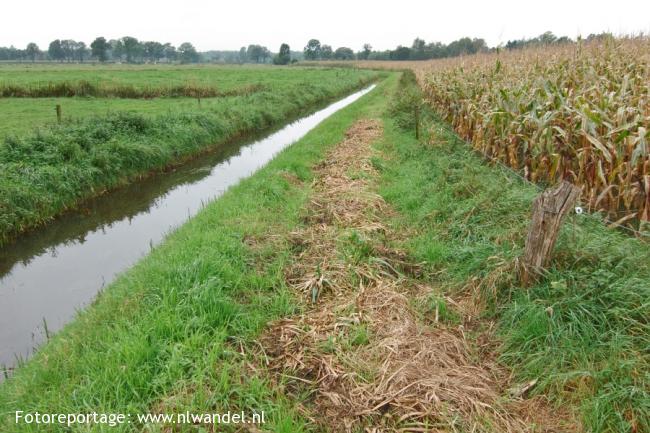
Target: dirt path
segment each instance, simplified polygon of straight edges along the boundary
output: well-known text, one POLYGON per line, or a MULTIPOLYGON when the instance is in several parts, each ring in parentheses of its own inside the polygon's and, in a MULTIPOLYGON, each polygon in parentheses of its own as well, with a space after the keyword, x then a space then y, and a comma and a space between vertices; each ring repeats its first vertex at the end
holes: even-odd
POLYGON ((303 315, 273 323, 260 340, 266 362, 276 384, 302 404, 300 412, 327 431, 425 431, 492 432, 565 431, 553 423, 542 400, 507 398, 510 386, 507 372, 496 364, 490 344, 479 346, 476 342, 492 338, 484 332, 478 338, 468 323, 476 313, 462 307, 468 304, 442 296, 424 282, 418 265, 410 262, 406 253, 394 247, 401 238, 386 225, 394 211, 372 188, 378 174, 371 162, 375 156, 370 144, 382 136, 382 124, 375 120, 361 120, 351 127, 345 138, 316 169, 311 201, 304 211, 304 228, 292 234, 295 263, 285 272, 288 283, 303 294, 308 307, 303 315))

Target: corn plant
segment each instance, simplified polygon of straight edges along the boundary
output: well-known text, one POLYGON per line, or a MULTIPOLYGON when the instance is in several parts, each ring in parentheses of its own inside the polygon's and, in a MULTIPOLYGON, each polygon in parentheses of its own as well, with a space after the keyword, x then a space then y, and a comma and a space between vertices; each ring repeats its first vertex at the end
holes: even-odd
POLYGON ((650 159, 648 145, 650 137, 650 38, 640 37, 588 43, 579 42, 571 45, 502 52, 428 62, 416 66, 419 80, 429 104, 452 124, 458 134, 472 143, 473 147, 490 159, 495 159, 521 171, 531 181, 550 184, 566 179, 582 187, 582 200, 591 210, 604 212, 616 224, 639 225, 650 221, 650 159))

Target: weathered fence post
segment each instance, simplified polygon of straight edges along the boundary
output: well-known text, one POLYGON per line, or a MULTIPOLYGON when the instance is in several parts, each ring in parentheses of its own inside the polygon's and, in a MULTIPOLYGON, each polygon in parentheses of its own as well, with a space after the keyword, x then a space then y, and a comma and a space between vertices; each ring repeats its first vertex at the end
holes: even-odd
POLYGON ((62 109, 60 104, 57 104, 55 108, 57 118, 57 122, 60 123, 61 123, 62 117, 62 109))
POLYGON ((420 109, 419 105, 415 105, 415 135, 417 140, 419 140, 420 136, 420 109))
POLYGON ((532 219, 527 236, 523 260, 523 268, 521 274, 521 283, 525 287, 548 265, 563 219, 568 212, 572 209, 581 192, 580 188, 568 182, 564 181, 555 188, 546 190, 533 201, 532 212, 532 219))

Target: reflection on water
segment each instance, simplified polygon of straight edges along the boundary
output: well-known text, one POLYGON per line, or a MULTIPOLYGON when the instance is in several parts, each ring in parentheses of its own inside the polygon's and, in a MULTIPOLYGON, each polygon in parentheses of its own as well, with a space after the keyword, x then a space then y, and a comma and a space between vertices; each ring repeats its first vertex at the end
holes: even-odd
POLYGON ((0 250, 0 365, 10 366, 29 356, 35 346, 43 342, 47 334, 57 331, 74 316, 76 310, 88 304, 102 287, 112 281, 115 276, 132 265, 163 239, 165 234, 197 213, 204 204, 220 196, 226 189, 254 172, 274 157, 277 153, 303 136, 323 120, 371 90, 372 86, 347 97, 309 116, 302 118, 267 136, 252 143, 227 146, 219 151, 205 155, 174 170, 133 184, 87 202, 79 211, 65 215, 46 227, 23 236, 0 250))

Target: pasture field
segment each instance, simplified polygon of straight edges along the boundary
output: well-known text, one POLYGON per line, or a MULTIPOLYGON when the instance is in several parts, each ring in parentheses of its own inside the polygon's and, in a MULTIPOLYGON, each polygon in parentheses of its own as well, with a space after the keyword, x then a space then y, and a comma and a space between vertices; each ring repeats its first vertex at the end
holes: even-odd
POLYGON ((39 127, 51 125, 56 122, 55 105, 61 104, 64 121, 104 115, 112 111, 131 111, 146 114, 164 114, 170 111, 186 111, 198 108, 197 96, 201 96, 201 105, 215 105, 219 103, 230 103, 225 98, 261 92, 272 92, 292 97, 302 87, 326 85, 336 78, 345 82, 355 78, 367 79, 370 73, 340 69, 306 68, 276 68, 245 66, 188 66, 172 65, 148 66, 126 65, 32 64, 0 64, 0 96, 0 111, 3 121, 0 125, 0 137, 8 135, 20 135, 39 127), (216 92, 221 97, 209 97, 216 92))
POLYGON ((0 115, 4 120, 0 129, 0 241, 45 221, 76 204, 80 200, 169 165, 219 144, 278 125, 314 107, 367 85, 379 76, 377 72, 315 68, 197 67, 162 66, 154 67, 106 67, 63 65, 0 66, 0 88, 23 89, 21 97, 0 97, 0 115), (97 96, 45 97, 26 97, 25 94, 46 95, 50 92, 71 91, 76 95, 93 94, 97 96), (57 104, 62 106, 63 120, 57 125, 54 109, 57 104))
POLYGON ((307 80, 314 76, 327 76, 331 73, 346 73, 340 70, 309 69, 305 68, 256 66, 252 65, 175 65, 79 64, 54 63, 38 64, 22 63, 24 64, 0 64, 0 88, 10 85, 27 88, 41 85, 83 81, 98 85, 132 85, 139 89, 175 86, 198 85, 217 87, 222 90, 230 90, 253 83, 280 86, 300 80, 307 80))

